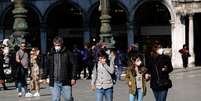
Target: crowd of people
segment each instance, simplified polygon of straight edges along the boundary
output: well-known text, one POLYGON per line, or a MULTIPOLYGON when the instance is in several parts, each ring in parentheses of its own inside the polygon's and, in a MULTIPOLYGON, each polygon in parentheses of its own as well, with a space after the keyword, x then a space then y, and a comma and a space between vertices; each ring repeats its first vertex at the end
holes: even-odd
MULTIPOLYGON (((22 42, 19 46, 19 50, 15 54, 16 67, 16 72, 14 76, 18 96, 21 97, 23 96, 28 97, 35 97, 40 96, 40 83, 49 83, 50 88, 52 96, 52 101, 60 101, 61 95, 62 95, 65 101, 73 101, 72 86, 76 85, 76 80, 82 78, 91 80, 91 90, 96 92, 96 101, 103 101, 104 97, 106 101, 113 101, 113 86, 117 83, 116 80, 123 80, 122 76, 121 76, 125 66, 126 67, 125 74, 125 79, 128 85, 129 93, 129 101, 135 101, 136 98, 138 101, 142 101, 144 95, 145 97, 147 89, 146 85, 147 81, 150 81, 150 87, 152 90, 156 101, 165 101, 168 93, 168 89, 172 87, 172 83, 169 77, 169 73, 173 71, 173 68, 171 62, 170 57, 164 54, 164 51, 161 44, 157 42, 153 44, 150 52, 148 52, 148 55, 143 55, 139 50, 139 44, 135 44, 129 48, 127 56, 126 63, 122 59, 122 55, 120 50, 114 49, 107 49, 106 45, 102 43, 98 43, 97 45, 91 45, 91 46, 87 44, 81 49, 74 45, 73 50, 69 50, 64 44, 62 37, 55 37, 53 40, 53 46, 47 55, 47 60, 46 67, 43 71, 41 76, 40 71, 40 57, 40 51, 38 47, 34 47, 28 51, 26 47, 26 43, 22 42), (30 82, 31 83, 27 84, 27 77, 31 78, 30 82), (82 71, 83 73, 83 77, 81 77, 82 71)), ((5 77, 3 69, 3 65, 4 59, 3 48, 0 51, 1 66, 0 73, 0 82, 5 90, 7 89, 5 82, 5 77)), ((184 51, 178 51, 181 53, 184 51)))

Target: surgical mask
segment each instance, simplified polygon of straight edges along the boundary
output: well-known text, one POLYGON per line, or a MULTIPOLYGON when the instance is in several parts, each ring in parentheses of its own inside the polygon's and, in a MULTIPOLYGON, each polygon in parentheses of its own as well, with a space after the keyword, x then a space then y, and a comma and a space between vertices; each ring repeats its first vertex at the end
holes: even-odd
POLYGON ((162 55, 164 50, 161 48, 157 50, 157 53, 160 55, 162 55))
POLYGON ((55 46, 55 50, 58 51, 62 48, 59 46, 55 46))
POLYGON ((142 62, 141 61, 137 61, 134 63, 138 66, 140 66, 142 62))

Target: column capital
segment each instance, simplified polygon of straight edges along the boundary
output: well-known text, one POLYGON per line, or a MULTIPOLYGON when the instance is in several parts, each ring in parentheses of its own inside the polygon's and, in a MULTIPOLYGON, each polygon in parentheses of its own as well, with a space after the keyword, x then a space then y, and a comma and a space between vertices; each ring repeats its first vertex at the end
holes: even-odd
POLYGON ((194 14, 189 14, 189 20, 193 20, 193 18, 194 14))

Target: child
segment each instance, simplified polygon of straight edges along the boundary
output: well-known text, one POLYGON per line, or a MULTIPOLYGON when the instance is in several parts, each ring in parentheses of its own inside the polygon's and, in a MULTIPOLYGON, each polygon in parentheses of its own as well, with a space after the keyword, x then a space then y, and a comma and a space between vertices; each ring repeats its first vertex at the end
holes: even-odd
POLYGON ((138 101, 142 101, 143 97, 146 93, 146 80, 148 80, 150 76, 146 73, 147 71, 148 70, 144 67, 142 67, 142 61, 140 57, 140 55, 134 55, 136 56, 131 56, 131 63, 126 73, 126 79, 128 82, 129 91, 130 95, 129 94, 130 98, 130 101, 135 101, 136 97, 138 100, 138 101))
POLYGON ((92 79, 91 84, 91 88, 94 92, 96 89, 96 101, 103 101, 104 96, 105 97, 105 101, 113 101, 113 82, 111 74, 115 73, 114 72, 114 60, 115 56, 112 56, 109 62, 110 62, 110 66, 107 62, 107 55, 103 49, 102 48, 99 52, 98 56, 99 58, 98 63, 94 66, 92 79))
POLYGON ((39 91, 40 87, 39 80, 39 67, 38 62, 39 56, 38 58, 39 52, 38 48, 34 47, 34 49, 33 47, 30 53, 30 61, 32 65, 31 66, 31 78, 30 87, 31 85, 30 89, 32 90, 36 90, 36 93, 32 96, 40 96, 39 91))

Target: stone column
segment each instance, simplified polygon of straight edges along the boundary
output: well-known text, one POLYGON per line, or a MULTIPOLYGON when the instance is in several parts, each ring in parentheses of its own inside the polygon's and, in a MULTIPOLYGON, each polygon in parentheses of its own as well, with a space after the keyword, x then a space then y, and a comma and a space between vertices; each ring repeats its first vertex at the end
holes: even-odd
POLYGON ((181 54, 178 52, 180 48, 181 49, 183 46, 184 43, 185 45, 185 23, 184 19, 181 19, 182 16, 178 14, 177 13, 175 21, 171 21, 172 26, 171 28, 171 32, 172 48, 172 64, 174 68, 181 68, 183 67, 182 62, 181 54))
POLYGON ((191 13, 189 16, 189 52, 191 56, 189 59, 189 65, 190 67, 194 66, 195 60, 194 47, 194 31, 193 20, 193 16, 191 13))
MULTIPOLYGON (((40 76, 42 76, 44 72, 45 71, 47 71, 44 69, 47 69, 47 24, 45 23, 41 23, 40 26, 40 40, 41 54, 41 63, 42 67, 41 65, 40 70, 41 71, 40 74, 40 76)), ((51 44, 53 43, 48 43, 51 44)))
POLYGON ((47 25, 45 23, 41 23, 40 32, 40 40, 41 48, 41 52, 42 54, 46 54, 47 50, 47 25))
POLYGON ((131 45, 132 44, 134 43, 134 34, 133 27, 134 29, 133 24, 134 23, 128 22, 127 25, 127 38, 128 44, 127 42, 129 48, 131 45))
POLYGON ((105 44, 107 48, 114 48, 114 46, 115 42, 113 37, 111 33, 111 29, 110 22, 112 17, 108 14, 110 14, 110 0, 100 0, 100 6, 101 14, 100 18, 101 22, 100 33, 99 37, 100 35, 100 43, 104 43, 105 44))
POLYGON ((88 21, 84 23, 84 30, 83 35, 84 45, 86 43, 90 43, 90 33, 89 28, 90 30, 89 23, 88 21))
POLYGON ((28 35, 28 32, 26 32, 28 28, 28 25, 26 19, 28 10, 25 9, 24 4, 24 0, 13 0, 14 4, 14 10, 13 8, 12 13, 14 16, 14 20, 13 27, 14 33, 12 35, 11 41, 12 40, 14 39, 16 41, 13 41, 12 46, 13 49, 14 47, 19 45, 21 42, 25 42, 26 41, 25 37, 27 33, 28 35))
POLYGON ((4 36, 3 32, 3 28, 4 27, 0 26, 0 40, 3 40, 4 36))

